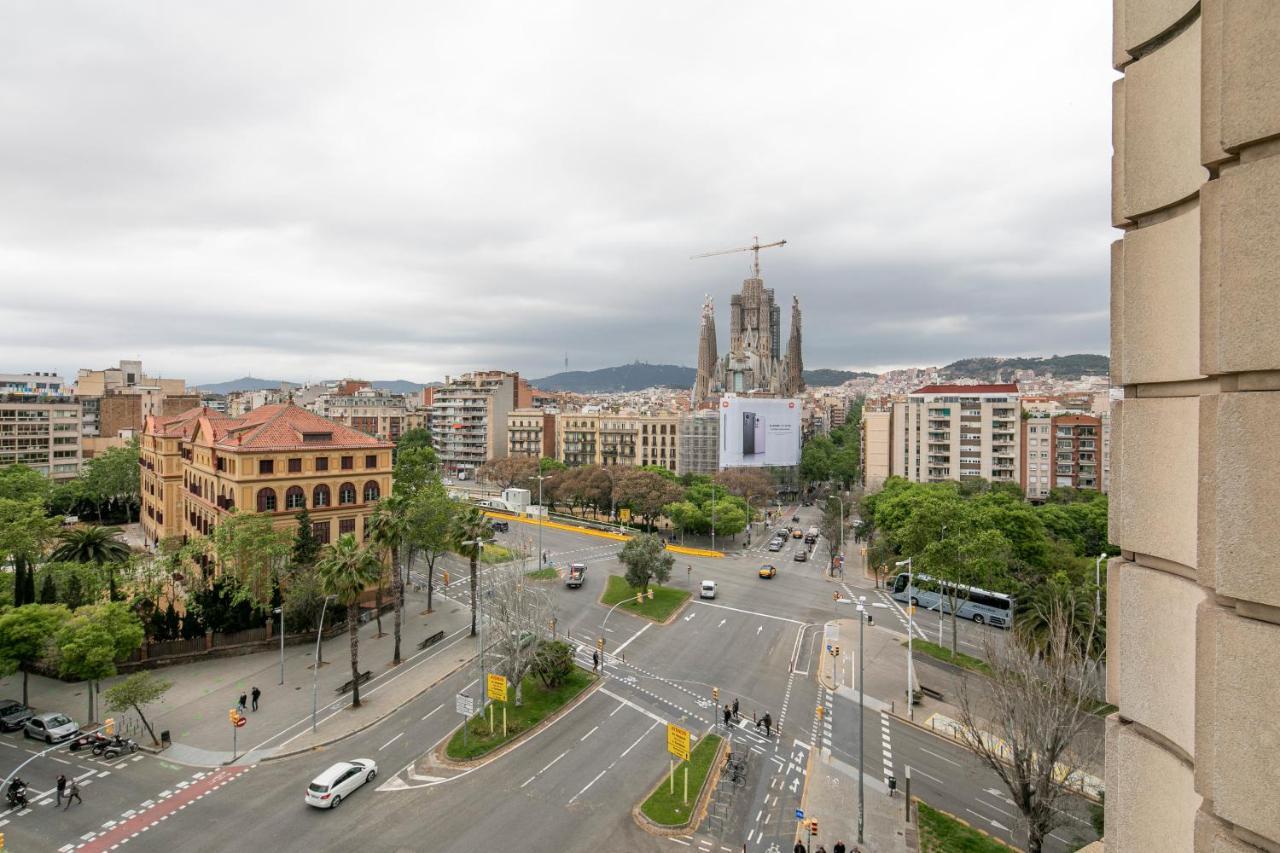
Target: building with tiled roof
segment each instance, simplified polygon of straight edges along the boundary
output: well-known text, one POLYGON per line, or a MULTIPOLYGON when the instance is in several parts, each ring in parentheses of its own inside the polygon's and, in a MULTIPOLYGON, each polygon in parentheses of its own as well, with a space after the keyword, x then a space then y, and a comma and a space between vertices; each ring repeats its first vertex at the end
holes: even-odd
POLYGON ((147 416, 140 442, 142 525, 148 542, 210 534, 221 518, 234 511, 269 513, 282 529, 296 526, 295 515, 304 508, 309 511, 317 538, 325 544, 348 532, 365 537, 365 521, 380 497, 391 492, 393 445, 287 402, 260 407, 236 418, 202 405, 173 416, 147 416))

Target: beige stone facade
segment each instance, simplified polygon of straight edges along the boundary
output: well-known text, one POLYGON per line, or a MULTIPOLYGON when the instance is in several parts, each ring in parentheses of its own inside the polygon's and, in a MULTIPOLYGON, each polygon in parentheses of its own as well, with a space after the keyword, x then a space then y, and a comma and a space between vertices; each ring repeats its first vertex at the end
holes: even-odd
POLYGON ((75 478, 79 474, 82 461, 81 405, 75 398, 62 396, 0 395, 0 467, 22 463, 56 482, 75 478))
POLYGON ((862 414, 861 433, 861 445, 863 449, 863 488, 868 493, 872 493, 880 490, 891 473, 892 441, 892 410, 888 407, 878 410, 864 407, 862 414))
POLYGON ((562 413, 556 416, 555 434, 557 450, 556 458, 568 465, 630 465, 637 466, 656 465, 674 472, 679 471, 679 424, 684 416, 674 413, 652 415, 592 413, 562 413))
POLYGON ((557 458, 556 439, 556 414, 539 409, 524 408, 512 410, 507 416, 508 452, 509 456, 539 458, 544 457, 557 458))
POLYGON ((1016 384, 998 385, 929 385, 910 393, 905 401, 893 403, 890 473, 915 482, 940 482, 976 476, 994 482, 1018 483, 1020 457, 1019 398, 1016 384))
POLYGON ((1108 697, 1120 710, 1107 721, 1107 852, 1280 850, 1280 636, 1280 535, 1275 514, 1280 468, 1273 428, 1280 420, 1280 48, 1280 3, 1265 0, 1115 0, 1114 64, 1125 76, 1114 84, 1113 223, 1125 232, 1112 252, 1112 381, 1125 390, 1112 418, 1111 538, 1123 551, 1109 565, 1108 697))

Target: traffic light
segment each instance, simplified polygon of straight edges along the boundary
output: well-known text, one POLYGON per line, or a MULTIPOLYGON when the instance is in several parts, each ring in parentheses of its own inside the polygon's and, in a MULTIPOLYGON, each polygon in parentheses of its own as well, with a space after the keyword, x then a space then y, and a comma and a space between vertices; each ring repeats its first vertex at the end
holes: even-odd
POLYGON ((812 819, 810 822, 810 828, 809 826, 810 835, 818 835, 818 823, 817 819, 812 819))
POLYGON ((717 686, 712 688, 713 701, 718 703, 719 695, 719 690, 717 686))
POLYGON ((443 571, 443 584, 446 588, 450 582, 450 576, 448 571, 443 571))
POLYGON ((234 726, 237 722, 239 718, 239 714, 237 709, 233 708, 228 711, 230 723, 234 726))
POLYGON ((838 601, 840 600, 840 596, 839 592, 834 592, 832 593, 833 597, 833 601, 839 602, 838 601))
POLYGON ((874 619, 872 614, 869 610, 866 614, 866 620, 868 624, 874 624, 874 619))
POLYGON ((605 647, 605 638, 601 637, 597 639, 597 646, 598 650, 603 651, 605 647))
POLYGON ((103 729, 103 733, 107 736, 112 736, 114 733, 114 718, 108 718, 104 720, 103 729))
POLYGON ((834 644, 832 652, 833 656, 840 656, 840 647, 834 644))
POLYGON ((824 706, 820 705, 816 707, 816 715, 820 721, 824 716, 824 706))
POLYGON ((647 597, 650 601, 654 599, 654 593, 653 589, 648 589, 647 592, 647 597))

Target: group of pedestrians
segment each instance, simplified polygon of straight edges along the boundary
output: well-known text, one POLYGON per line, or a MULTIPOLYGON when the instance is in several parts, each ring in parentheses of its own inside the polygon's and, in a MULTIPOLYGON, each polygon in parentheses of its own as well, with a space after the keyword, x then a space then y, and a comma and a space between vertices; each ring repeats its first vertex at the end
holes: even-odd
POLYGON ((56 783, 56 793, 57 797, 55 807, 62 805, 62 801, 65 797, 67 803, 63 807, 64 812, 69 808, 73 800, 83 805, 81 797, 78 781, 74 778, 69 781, 64 774, 60 774, 57 778, 56 783))
MULTIPOLYGON (((833 848, 832 853, 846 853, 847 848, 843 841, 838 841, 833 848)), ((807 853, 805 845, 802 841, 797 841, 794 849, 794 853, 807 853)), ((813 853, 827 853, 825 846, 819 845, 813 853)))
POLYGON ((259 708, 259 703, 261 692, 257 686, 254 686, 248 695, 242 692, 239 697, 238 702, 238 710, 241 715, 245 713, 247 704, 251 695, 251 708, 255 713, 259 708))
MULTIPOLYGON (((739 701, 736 697, 731 705, 726 704, 722 710, 724 725, 728 729, 733 722, 740 719, 739 708, 739 701)), ((772 737, 772 717, 767 711, 763 716, 755 719, 755 727, 757 731, 761 728, 764 728, 766 737, 772 737)))

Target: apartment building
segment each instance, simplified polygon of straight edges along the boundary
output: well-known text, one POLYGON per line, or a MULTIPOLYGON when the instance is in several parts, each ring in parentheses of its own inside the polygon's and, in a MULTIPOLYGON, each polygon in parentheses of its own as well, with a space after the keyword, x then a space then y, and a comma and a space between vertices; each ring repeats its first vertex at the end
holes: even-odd
POLYGON ((32 373, 12 374, 0 373, 0 396, 10 397, 29 396, 68 396, 70 391, 62 377, 51 372, 36 372, 32 373))
POLYGON ((1021 420, 1022 438, 1021 484, 1026 497, 1033 501, 1044 501, 1055 486, 1104 491, 1102 468, 1104 431, 1107 427, 1104 417, 1078 413, 1029 415, 1021 420))
POLYGON ((622 465, 644 466, 649 465, 660 466, 674 472, 678 470, 679 451, 678 440, 679 425, 684 415, 669 413, 647 415, 588 411, 563 413, 556 416, 557 458, 568 465, 596 464, 605 466, 622 465))
POLYGON ((309 512, 317 539, 326 544, 347 533, 366 537, 366 521, 379 499, 391 492, 393 445, 289 403, 262 406, 241 417, 232 417, 201 406, 175 416, 148 416, 140 441, 142 525, 148 543, 171 537, 207 536, 226 515, 235 509, 270 514, 277 529, 295 528, 295 515, 304 508, 309 512))
POLYGON ((145 375, 141 360, 124 360, 116 367, 99 370, 81 369, 77 374, 75 393, 83 408, 82 428, 84 453, 87 458, 114 447, 121 447, 141 433, 147 416, 173 416, 200 404, 200 395, 187 390, 185 381, 181 379, 167 379, 145 375))
POLYGON ((530 408, 513 409, 508 415, 507 422, 508 444, 508 455, 538 458, 557 458, 556 427, 557 418, 556 413, 530 408))
POLYGON ((1121 549, 1108 565, 1107 699, 1119 708, 1106 722, 1106 853, 1169 851, 1249 853, 1280 850, 1280 723, 1276 674, 1280 669, 1280 538, 1274 502, 1280 466, 1274 429, 1280 418, 1280 262, 1280 51, 1280 4, 1269 0, 1116 0, 1112 65, 1124 75, 1113 84, 1112 222, 1123 234, 1113 245, 1111 271, 1111 383, 1125 392, 1115 404, 1109 538, 1121 549))
POLYGON ((30 393, 0 394, 0 467, 19 464, 32 468, 55 482, 74 478, 79 474, 82 461, 82 440, 81 431, 82 409, 78 401, 68 396, 46 396, 30 393))
POLYGON ((863 488, 866 493, 873 493, 880 490, 891 473, 892 443, 892 403, 879 408, 863 405, 861 426, 861 446, 863 454, 863 488))
POLYGON ((600 464, 599 450, 599 440, 600 414, 593 412, 560 413, 557 417, 556 435, 557 443, 557 459, 569 466, 600 464))
POLYGON ((344 394, 340 388, 338 393, 321 395, 310 408, 323 416, 380 439, 395 442, 409 429, 423 424, 427 416, 425 412, 419 414, 415 398, 365 386, 344 394))
POLYGON ((987 385, 929 385, 915 391, 893 406, 891 474, 916 482, 939 482, 977 476, 992 482, 1018 483, 1019 447, 1020 441, 1018 387, 1014 384, 987 385))
POLYGON ((488 460, 506 456, 509 450, 508 417, 511 411, 518 408, 520 379, 518 374, 499 371, 486 371, 465 374, 456 378, 447 378, 446 384, 433 390, 430 423, 433 444, 446 472, 471 474, 488 460))
POLYGON ((720 423, 719 410, 697 410, 681 417, 677 426, 677 474, 713 474, 719 469, 720 423))

